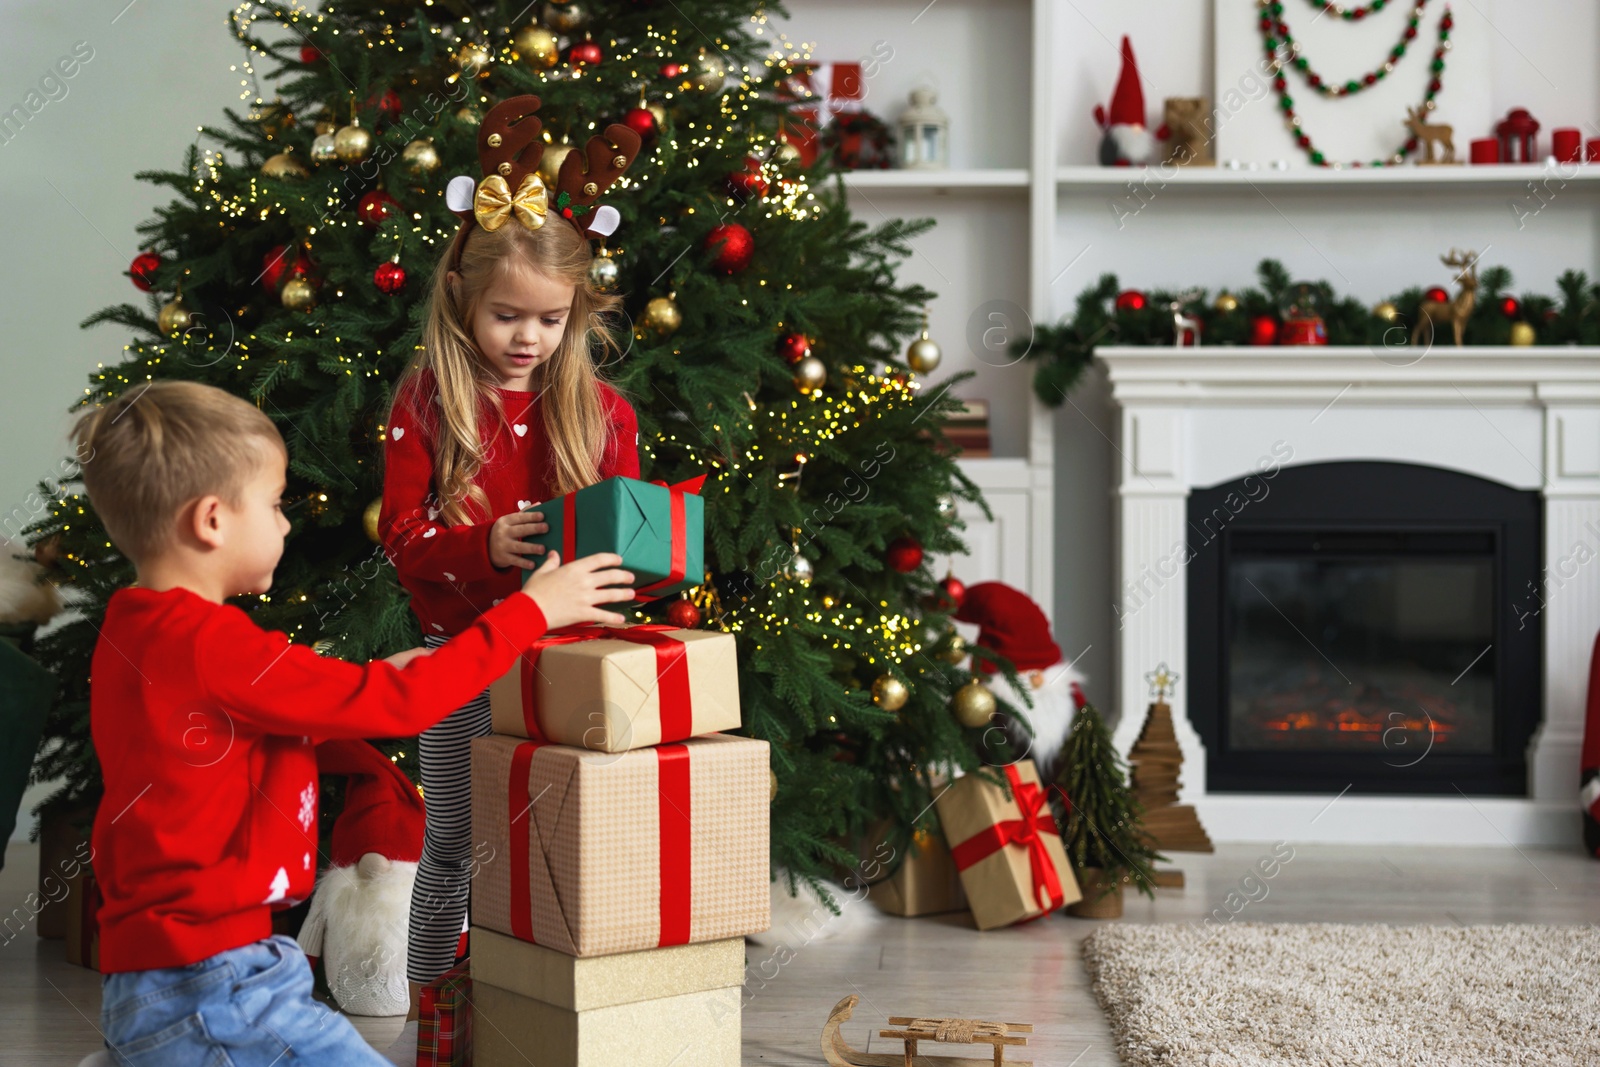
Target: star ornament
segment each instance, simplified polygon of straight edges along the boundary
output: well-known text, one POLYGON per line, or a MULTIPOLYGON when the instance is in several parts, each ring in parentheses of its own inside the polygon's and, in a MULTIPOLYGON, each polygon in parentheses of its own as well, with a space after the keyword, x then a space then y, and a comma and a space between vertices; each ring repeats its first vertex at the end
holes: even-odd
POLYGON ((1151 696, 1158 701, 1162 701, 1175 690, 1176 684, 1180 677, 1177 673, 1170 670, 1163 661, 1154 671, 1146 673, 1144 677, 1150 688, 1151 696))

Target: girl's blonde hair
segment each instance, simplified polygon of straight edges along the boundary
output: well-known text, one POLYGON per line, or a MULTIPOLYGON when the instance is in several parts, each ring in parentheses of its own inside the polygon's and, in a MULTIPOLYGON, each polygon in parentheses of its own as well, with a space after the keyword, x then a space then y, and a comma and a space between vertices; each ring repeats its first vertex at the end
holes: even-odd
POLYGON ((448 249, 435 270, 420 350, 414 354, 397 385, 390 419, 391 425, 406 405, 413 405, 406 413, 434 429, 434 488, 441 517, 455 525, 472 522, 469 500, 488 515, 488 497, 474 481, 485 460, 485 436, 479 427, 482 419, 498 417, 505 424, 495 378, 473 338, 471 324, 484 294, 496 278, 527 271, 575 287, 564 334, 555 352, 535 370, 551 459, 550 488, 552 496, 563 495, 596 482, 606 428, 600 403, 593 349, 599 346, 601 356, 618 350, 602 318, 621 304, 620 298, 598 292, 587 277, 592 255, 588 241, 564 220, 552 215, 540 229, 530 231, 514 219, 492 232, 472 224, 457 240, 464 240, 455 284, 451 286, 452 254, 448 249), (416 388, 424 371, 431 371, 437 392, 431 399, 416 388), (437 405, 436 413, 425 410, 430 401, 437 405))

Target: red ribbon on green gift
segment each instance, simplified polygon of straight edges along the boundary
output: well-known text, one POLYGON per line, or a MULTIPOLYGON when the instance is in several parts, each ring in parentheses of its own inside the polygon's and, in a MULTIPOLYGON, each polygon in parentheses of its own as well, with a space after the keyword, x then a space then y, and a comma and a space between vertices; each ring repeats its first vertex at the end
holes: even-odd
POLYGON ((982 830, 951 848, 951 853, 958 870, 965 870, 1011 844, 1025 848, 1028 852, 1035 900, 1044 912, 1052 911, 1064 904, 1064 896, 1055 863, 1045 848, 1043 834, 1059 835, 1059 830, 1046 804, 1046 793, 1036 784, 1022 781, 1014 765, 1006 765, 1003 769, 1018 807, 1020 818, 1003 820, 982 830))
MULTIPOLYGON (((647 602, 654 599, 652 591, 671 587, 686 578, 687 544, 685 493, 699 494, 707 475, 702 474, 672 485, 660 480, 649 483, 667 488, 670 495, 670 516, 671 546, 669 574, 656 582, 634 589, 635 602, 647 602)), ((576 557, 576 493, 569 493, 562 498, 563 516, 562 547, 563 561, 570 561, 576 557)))
POLYGON ((548 632, 533 643, 520 658, 520 689, 524 726, 530 739, 544 740, 545 736, 538 722, 537 691, 534 678, 541 652, 548 647, 600 639, 622 640, 654 647, 661 736, 658 745, 683 740, 692 736, 693 709, 685 642, 669 635, 678 629, 666 624, 648 623, 624 628, 580 624, 548 632))
MULTIPOLYGON (((692 927, 692 825, 690 751, 685 744, 664 744, 653 748, 658 764, 658 819, 659 919, 658 948, 689 943, 692 927)), ((535 818, 531 774, 533 755, 545 742, 531 741, 518 744, 513 752, 508 791, 512 934, 521 940, 537 944, 532 927, 531 865, 534 852, 535 818)))

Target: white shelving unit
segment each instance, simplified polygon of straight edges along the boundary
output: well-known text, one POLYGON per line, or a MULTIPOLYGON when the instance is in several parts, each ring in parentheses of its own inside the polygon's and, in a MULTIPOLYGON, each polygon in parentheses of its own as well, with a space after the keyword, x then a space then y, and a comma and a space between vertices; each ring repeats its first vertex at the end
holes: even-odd
POLYGON ((1128 185, 1186 187, 1307 187, 1334 193, 1371 190, 1375 187, 1400 187, 1447 192, 1463 189, 1480 190, 1514 190, 1531 187, 1553 190, 1575 185, 1593 188, 1600 185, 1600 164, 1563 164, 1551 160, 1542 164, 1409 166, 1374 168, 1251 168, 1150 166, 1144 167, 1063 166, 1056 169, 1057 184, 1065 188, 1115 188, 1128 185))

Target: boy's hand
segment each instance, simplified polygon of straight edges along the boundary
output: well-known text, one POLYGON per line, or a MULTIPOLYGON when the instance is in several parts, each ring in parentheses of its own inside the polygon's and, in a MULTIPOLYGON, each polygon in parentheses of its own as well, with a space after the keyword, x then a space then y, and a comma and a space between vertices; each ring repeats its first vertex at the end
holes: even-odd
POLYGON ((553 629, 578 623, 601 623, 624 626, 627 620, 620 614, 599 609, 596 605, 631 600, 634 574, 618 568, 623 558, 615 553, 599 553, 562 565, 559 552, 550 551, 544 562, 525 581, 522 591, 539 605, 549 627, 553 629))
POLYGON ((545 545, 525 543, 522 539, 528 536, 549 532, 549 525, 543 521, 544 517, 541 511, 512 513, 502 516, 493 523, 490 531, 488 549, 490 561, 495 567, 502 568, 517 566, 527 569, 534 569, 536 562, 526 557, 546 552, 545 545))
POLYGON ((403 668, 410 662, 416 658, 428 655, 432 649, 421 647, 408 649, 384 658, 384 661, 398 668, 403 668))

